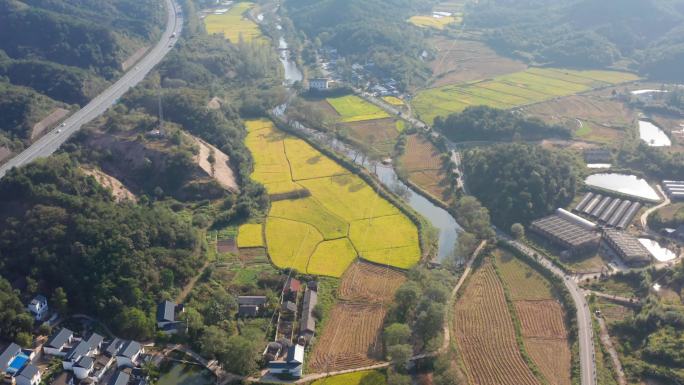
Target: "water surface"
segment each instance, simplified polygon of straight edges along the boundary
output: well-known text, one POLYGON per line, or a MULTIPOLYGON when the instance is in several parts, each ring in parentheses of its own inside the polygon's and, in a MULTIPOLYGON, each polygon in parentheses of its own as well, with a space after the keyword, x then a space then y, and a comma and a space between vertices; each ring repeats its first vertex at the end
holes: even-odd
POLYGON ((639 128, 640 138, 650 146, 655 147, 667 147, 672 145, 671 139, 667 135, 661 128, 649 121, 643 120, 639 120, 639 128))

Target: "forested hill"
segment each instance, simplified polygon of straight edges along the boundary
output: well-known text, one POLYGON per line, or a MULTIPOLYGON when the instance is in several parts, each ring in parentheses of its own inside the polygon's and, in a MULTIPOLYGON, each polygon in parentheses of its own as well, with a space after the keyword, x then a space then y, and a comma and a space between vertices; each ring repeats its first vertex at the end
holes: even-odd
POLYGON ((424 48, 418 31, 407 27, 405 20, 413 15, 429 11, 436 1, 430 0, 287 0, 285 4, 289 16, 298 28, 304 31, 312 40, 319 39, 321 43, 336 48, 343 55, 360 62, 373 61, 378 67, 391 73, 405 86, 412 85, 425 71, 417 57, 424 48))
POLYGON ((684 79, 684 71, 680 70, 684 54, 684 0, 535 0, 518 1, 504 0, 484 0, 470 5, 466 15, 466 23, 470 27, 484 30, 487 41, 499 51, 540 64, 550 64, 564 66, 591 67, 624 66, 658 79, 680 81, 684 79))
POLYGON ((161 0, 0 0, 0 163, 12 153, 20 151, 47 130, 55 126, 64 115, 41 125, 42 129, 32 132, 34 125, 47 117, 58 108, 72 111, 85 104, 104 89, 108 84, 122 74, 124 62, 146 47, 150 46, 161 32, 166 17, 161 0))
POLYGON ((82 1, 72 0, 0 0, 0 47, 11 59, 22 59, 41 60, 92 70, 105 78, 110 78, 119 72, 122 62, 138 48, 146 44, 158 33, 163 22, 163 13, 158 0, 118 0, 108 1, 86 0, 82 1))

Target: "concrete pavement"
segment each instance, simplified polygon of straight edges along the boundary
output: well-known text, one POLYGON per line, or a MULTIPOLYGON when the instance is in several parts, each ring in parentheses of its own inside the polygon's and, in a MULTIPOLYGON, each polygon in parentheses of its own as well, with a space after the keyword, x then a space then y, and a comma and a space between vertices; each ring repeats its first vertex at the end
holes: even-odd
POLYGON ((117 81, 99 95, 93 99, 85 106, 65 120, 63 125, 50 131, 22 152, 15 156, 0 167, 0 179, 11 169, 28 164, 38 158, 46 157, 52 154, 77 131, 84 125, 90 122, 105 112, 108 108, 117 103, 118 99, 122 96, 131 88, 138 84, 165 56, 173 47, 181 31, 183 23, 182 16, 177 12, 181 9, 171 0, 165 0, 167 7, 167 20, 166 27, 158 43, 131 69, 117 81), (171 37, 175 33, 177 37, 171 37))

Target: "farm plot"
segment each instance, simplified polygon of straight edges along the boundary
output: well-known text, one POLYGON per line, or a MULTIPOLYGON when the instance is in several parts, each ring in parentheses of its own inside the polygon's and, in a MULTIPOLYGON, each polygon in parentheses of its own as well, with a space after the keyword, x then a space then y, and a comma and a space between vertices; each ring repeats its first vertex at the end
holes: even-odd
POLYGON ((499 251, 496 254, 496 264, 504 284, 507 289, 513 303, 520 325, 524 346, 529 355, 544 377, 551 383, 561 385, 571 385, 571 354, 562 305, 554 299, 550 285, 546 279, 528 265, 505 252, 499 251))
POLYGON ((428 140, 418 135, 409 135, 404 153, 400 158, 398 164, 401 169, 408 175, 408 179, 438 199, 445 201, 448 199, 450 185, 445 172, 442 166, 441 154, 437 148, 428 140))
POLYGON ((239 248, 244 248, 263 247, 264 245, 262 232, 263 230, 262 224, 243 224, 238 228, 237 243, 239 248))
POLYGON ((208 15, 204 21, 206 29, 208 34, 221 34, 232 43, 238 43, 241 39, 246 42, 249 42, 256 39, 262 39, 263 37, 259 26, 246 15, 254 7, 254 3, 248 2, 238 2, 225 13, 219 15, 215 14, 208 15))
POLYGON ((281 133, 267 120, 246 122, 248 134, 245 142, 254 155, 255 165, 252 177, 264 184, 272 198, 272 202, 265 229, 265 244, 273 264, 281 268, 293 268, 304 273, 339 277, 360 254, 369 260, 402 268, 409 268, 417 262, 420 256, 417 228, 409 219, 394 206, 380 196, 358 176, 352 174, 302 140, 281 133), (302 191, 306 194, 281 192, 288 190, 280 187, 285 185, 291 192, 302 191))
POLYGON ((314 381, 311 385, 386 385, 386 378, 384 374, 378 371, 361 371, 328 377, 314 381))
POLYGON ((406 279, 405 275, 393 269, 364 262, 358 262, 351 265, 345 274, 339 287, 339 298, 350 301, 369 301, 387 303, 393 301, 396 290, 404 283, 406 279))
POLYGON ((455 305, 454 318, 454 332, 464 363, 469 383, 484 385, 508 385, 541 384, 524 361, 517 344, 515 328, 508 307, 503 287, 491 263, 486 262, 471 278, 461 297, 455 305))
POLYGON ((342 122, 352 122, 388 118, 389 116, 385 111, 355 95, 340 96, 342 97, 326 98, 327 102, 334 108, 336 112, 340 115, 342 122))
POLYGON ((431 28, 439 30, 443 30, 448 26, 454 24, 458 24, 462 22, 462 14, 454 14, 450 16, 446 16, 433 14, 434 15, 418 15, 410 17, 408 21, 412 24, 418 27, 423 28, 431 28))
POLYGON ((624 136, 626 128, 632 127, 635 117, 635 112, 622 103, 609 98, 596 95, 575 95, 542 103, 525 108, 525 112, 529 115, 538 117, 550 124, 558 124, 577 128, 574 132, 574 136, 580 140, 599 143, 614 143, 624 136))
POLYGON ((524 71, 499 76, 490 80, 454 85, 446 85, 421 91, 416 96, 413 103, 416 110, 421 118, 432 124, 436 116, 445 116, 451 113, 459 112, 469 106, 484 105, 499 108, 511 108, 540 102, 562 96, 566 96, 590 90, 594 88, 602 87, 639 79, 636 75, 612 71, 581 71, 547 68, 530 68, 524 71))
POLYGON ((368 147, 372 151, 378 154, 384 155, 391 154, 397 141, 398 136, 403 129, 398 123, 404 122, 389 118, 377 119, 352 122, 344 124, 345 129, 349 134, 349 136, 368 147))

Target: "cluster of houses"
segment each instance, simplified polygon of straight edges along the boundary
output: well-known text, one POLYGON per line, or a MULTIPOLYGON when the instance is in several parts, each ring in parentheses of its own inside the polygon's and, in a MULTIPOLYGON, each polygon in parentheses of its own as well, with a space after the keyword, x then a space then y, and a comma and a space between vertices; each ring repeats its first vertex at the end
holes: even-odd
POLYGON ((0 354, 0 371, 4 373, 6 382, 13 383, 17 385, 37 385, 41 383, 43 373, 35 363, 39 361, 46 362, 58 358, 61 362, 63 372, 54 379, 52 385, 96 384, 103 382, 103 378, 111 375, 108 385, 142 385, 146 384, 146 378, 138 368, 145 348, 139 343, 131 340, 122 340, 117 338, 107 341, 100 334, 92 333, 86 338, 78 337, 70 330, 63 327, 52 334, 45 343, 34 351, 21 349, 17 344, 12 343, 0 354), (127 378, 126 382, 122 381, 127 378))
MULTIPOLYGON (((303 285, 299 280, 289 277, 284 286, 281 301, 279 308, 276 332, 276 341, 270 342, 264 351, 264 356, 269 363, 268 370, 270 374, 292 378, 301 378, 303 369, 305 346, 310 343, 315 333, 316 320, 314 314, 314 308, 317 303, 317 283, 313 282, 303 285)), ((265 315, 264 309, 268 299, 264 296, 238 296, 238 317, 243 318, 257 317, 265 315)))
MULTIPOLYGON (((399 82, 388 76, 376 66, 374 62, 369 62, 364 64, 354 63, 351 66, 351 73, 346 76, 344 80, 377 96, 399 96, 399 82)), ((335 48, 324 47, 318 52, 321 59, 320 66, 324 73, 329 73, 329 77, 323 78, 309 79, 309 90, 323 90, 329 88, 331 80, 340 81, 343 77, 339 70, 338 62, 342 59, 335 48)))

